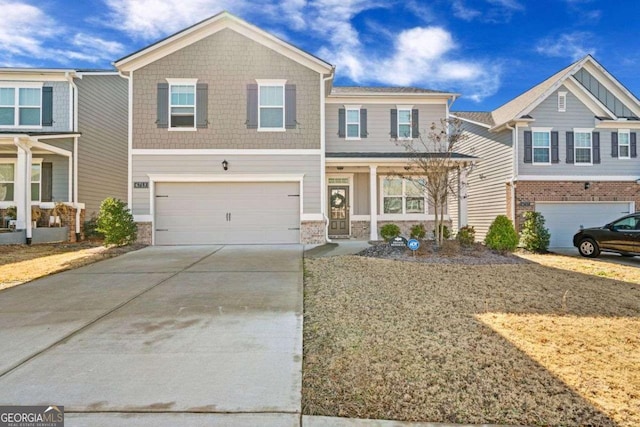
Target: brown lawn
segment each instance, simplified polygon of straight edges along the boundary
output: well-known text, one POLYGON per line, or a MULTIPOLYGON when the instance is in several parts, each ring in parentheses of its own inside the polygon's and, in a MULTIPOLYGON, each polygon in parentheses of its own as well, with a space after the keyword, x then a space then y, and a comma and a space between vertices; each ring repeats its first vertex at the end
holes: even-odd
POLYGON ((0 290, 11 287, 54 273, 80 267, 98 261, 116 256, 132 250, 141 249, 141 245, 122 247, 107 248, 96 242, 41 244, 27 245, 6 245, 0 246, 0 290))
POLYGON ((640 426, 640 288, 638 284, 536 264, 482 265, 428 264, 351 256, 305 260, 305 300, 303 410, 305 414, 431 422, 473 423, 478 424, 640 426))

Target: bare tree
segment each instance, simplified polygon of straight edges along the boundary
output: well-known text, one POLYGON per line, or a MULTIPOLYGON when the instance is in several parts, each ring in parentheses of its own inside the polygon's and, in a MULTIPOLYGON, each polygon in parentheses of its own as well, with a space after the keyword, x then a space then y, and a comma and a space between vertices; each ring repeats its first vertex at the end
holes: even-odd
POLYGON ((439 125, 433 121, 426 134, 422 134, 417 138, 396 141, 405 148, 408 154, 410 166, 406 167, 404 172, 395 174, 411 182, 426 193, 428 201, 434 206, 435 214, 435 233, 436 245, 440 246, 443 240, 443 218, 448 199, 452 195, 457 195, 458 189, 458 172, 461 167, 467 167, 454 160, 454 155, 461 145, 467 138, 462 129, 462 122, 458 119, 452 118, 448 119, 441 119, 439 125))

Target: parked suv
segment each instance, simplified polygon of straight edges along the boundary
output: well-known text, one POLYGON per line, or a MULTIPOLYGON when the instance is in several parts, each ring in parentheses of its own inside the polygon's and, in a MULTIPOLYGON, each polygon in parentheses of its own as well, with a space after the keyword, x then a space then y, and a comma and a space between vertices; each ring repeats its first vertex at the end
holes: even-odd
POLYGON ((595 258, 599 255, 601 251, 618 253, 624 256, 636 256, 640 255, 640 213, 635 213, 618 219, 602 227, 596 227, 583 229, 574 235, 573 240, 574 247, 577 247, 582 256, 595 258))

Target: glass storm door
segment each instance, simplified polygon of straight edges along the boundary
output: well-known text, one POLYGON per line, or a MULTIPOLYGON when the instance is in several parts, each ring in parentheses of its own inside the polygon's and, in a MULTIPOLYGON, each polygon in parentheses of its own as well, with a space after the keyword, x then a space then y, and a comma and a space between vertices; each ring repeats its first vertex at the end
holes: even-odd
POLYGON ((345 236, 349 235, 349 208, 348 204, 349 198, 349 186, 331 186, 329 189, 329 211, 330 215, 329 222, 329 234, 333 236, 345 236))

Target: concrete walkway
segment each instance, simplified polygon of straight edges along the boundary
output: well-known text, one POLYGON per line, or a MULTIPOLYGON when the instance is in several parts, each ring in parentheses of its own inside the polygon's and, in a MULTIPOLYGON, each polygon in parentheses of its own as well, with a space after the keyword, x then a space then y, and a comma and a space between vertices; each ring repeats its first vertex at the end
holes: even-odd
POLYGON ((311 248, 305 248, 304 256, 307 258, 318 258, 334 256, 349 255, 355 254, 371 246, 370 242, 363 240, 334 240, 333 242, 318 246, 315 246, 311 248))
POLYGON ((151 247, 75 270, 51 276, 0 293, 0 340, 3 344, 0 362, 0 405, 64 404, 68 425, 121 425, 162 426, 185 425, 292 426, 300 424, 302 349, 302 246, 208 246, 204 247, 151 247))

